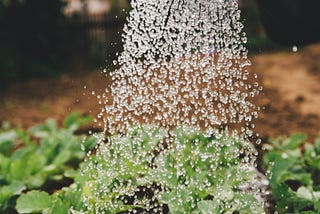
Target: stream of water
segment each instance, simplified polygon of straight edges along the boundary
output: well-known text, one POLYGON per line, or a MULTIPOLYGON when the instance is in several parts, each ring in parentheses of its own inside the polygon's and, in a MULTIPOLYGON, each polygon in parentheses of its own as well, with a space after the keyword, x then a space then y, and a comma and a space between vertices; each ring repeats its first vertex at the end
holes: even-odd
POLYGON ((160 1, 154 0, 134 0, 132 4, 132 9, 128 22, 124 28, 124 50, 115 64, 120 68, 112 72, 108 78, 113 78, 113 84, 107 89, 111 94, 111 100, 104 100, 106 105, 101 115, 105 120, 106 130, 112 133, 119 132, 124 132, 134 124, 138 123, 147 124, 155 124, 160 127, 195 126, 209 130, 214 127, 225 127, 231 124, 243 124, 241 132, 250 137, 252 133, 250 123, 252 119, 257 117, 257 108, 251 100, 261 91, 255 77, 247 70, 251 63, 248 59, 245 44, 247 40, 240 19, 240 12, 236 1, 206 0, 191 1, 175 0, 160 1))
MULTIPOLYGON (((135 126, 150 124, 164 130, 167 147, 175 135, 176 128, 199 130, 207 136, 214 135, 226 135, 247 142, 255 137, 253 120, 258 117, 258 107, 254 104, 254 100, 261 90, 255 74, 248 71, 251 63, 247 56, 248 52, 245 45, 247 41, 246 35, 243 31, 243 25, 241 21, 241 14, 236 0, 131 0, 132 9, 124 29, 123 39, 124 49, 115 63, 117 69, 106 76, 112 79, 112 85, 108 86, 105 93, 100 97, 104 107, 98 117, 104 121, 105 132, 109 132, 116 137, 109 139, 114 144, 119 143, 119 152, 125 152, 126 142, 121 141, 121 137, 135 126)), ((253 166, 255 155, 248 150, 242 164, 253 166)), ((109 152, 103 151, 99 153, 101 158, 109 152)))

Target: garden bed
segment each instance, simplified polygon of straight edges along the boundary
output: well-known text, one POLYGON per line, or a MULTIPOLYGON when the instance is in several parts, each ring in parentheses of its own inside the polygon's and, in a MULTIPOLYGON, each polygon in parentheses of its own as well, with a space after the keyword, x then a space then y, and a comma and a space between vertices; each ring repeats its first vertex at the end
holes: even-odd
POLYGON ((307 143, 305 134, 295 134, 290 137, 281 137, 269 140, 258 152, 261 158, 255 162, 260 166, 260 173, 247 161, 255 151, 253 146, 240 138, 228 136, 219 132, 209 135, 195 129, 177 129, 169 147, 162 147, 166 136, 164 130, 152 126, 132 127, 124 136, 113 136, 111 142, 104 142, 97 147, 99 138, 91 136, 87 137, 75 134, 80 127, 90 121, 90 117, 82 117, 74 112, 63 123, 60 129, 52 119, 43 124, 35 126, 27 131, 5 127, 0 130, 0 212, 5 214, 14 213, 38 213, 65 214, 71 209, 71 213, 146 213, 224 213, 263 213, 263 205, 269 214, 276 210, 280 213, 319 213, 320 185, 319 177, 320 161, 320 137, 313 144, 307 143), (266 202, 262 205, 263 197, 266 202), (82 162, 86 156, 86 161, 82 162))

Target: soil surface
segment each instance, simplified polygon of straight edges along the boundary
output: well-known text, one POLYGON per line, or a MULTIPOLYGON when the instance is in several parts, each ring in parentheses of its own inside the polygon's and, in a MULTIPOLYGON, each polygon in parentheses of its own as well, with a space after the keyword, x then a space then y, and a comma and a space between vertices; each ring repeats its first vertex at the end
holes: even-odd
MULTIPOLYGON (((287 135, 297 132, 303 132, 309 135, 309 140, 313 140, 317 136, 320 129, 320 43, 302 48, 298 52, 286 51, 280 51, 273 53, 267 53, 251 56, 252 64, 252 72, 257 73, 264 89, 258 99, 258 105, 262 107, 259 119, 255 122, 257 130, 264 142, 270 137, 276 137, 280 135, 287 135)), ((101 94, 111 81, 107 79, 103 73, 99 71, 93 72, 88 69, 78 67, 73 69, 77 70, 76 74, 67 74, 54 79, 40 80, 34 80, 20 84, 14 85, 0 92, 0 121, 8 121, 15 126, 26 128, 38 123, 41 123, 50 117, 56 119, 60 124, 69 113, 74 111, 78 111, 95 116, 99 113, 99 105, 97 99, 92 93, 101 94)))

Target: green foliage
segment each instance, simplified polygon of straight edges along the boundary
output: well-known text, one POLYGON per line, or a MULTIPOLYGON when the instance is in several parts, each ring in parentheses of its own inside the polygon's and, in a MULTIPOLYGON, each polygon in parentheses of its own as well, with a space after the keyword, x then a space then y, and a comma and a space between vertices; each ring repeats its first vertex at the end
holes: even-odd
MULTIPOLYGON (((49 198, 45 195, 46 203, 29 207, 34 199, 46 193, 40 191, 23 194, 17 201, 17 211, 32 213, 36 211, 46 212, 54 214, 65 213, 70 210, 74 213, 118 213, 130 211, 147 211, 147 207, 157 206, 158 210, 166 211, 166 206, 170 213, 231 213, 235 212, 244 213, 263 213, 263 208, 252 193, 241 191, 239 186, 245 182, 249 182, 255 179, 254 171, 247 171, 240 167, 239 155, 245 144, 239 140, 228 137, 207 136, 193 130, 177 130, 173 143, 169 148, 159 148, 166 136, 162 130, 150 127, 132 128, 125 136, 118 136, 112 137, 111 143, 101 145, 96 155, 92 155, 88 160, 81 164, 80 168, 81 173, 76 170, 69 170, 65 172, 66 176, 72 177, 76 182, 72 185, 54 193, 49 198), (37 209, 42 206, 41 210, 37 209)), ((151 208, 150 212, 157 212, 151 208)))
MULTIPOLYGON (((97 138, 88 136, 85 140, 73 133, 92 119, 73 113, 65 120, 63 128, 58 128, 54 120, 48 120, 45 124, 36 126, 27 131, 5 128, 0 131, 0 213, 48 213, 52 214, 83 213, 121 213, 129 211, 139 211, 156 212, 156 209, 172 213, 264 213, 263 207, 252 192, 243 190, 243 184, 254 185, 256 175, 253 169, 244 167, 242 160, 246 154, 256 152, 249 143, 217 133, 209 136, 193 129, 177 129, 172 136, 167 136, 163 130, 149 126, 131 128, 125 135, 111 137, 109 143, 100 144, 97 150, 85 161, 80 163, 89 151, 97 147, 97 138), (67 178, 75 182, 64 188, 53 186, 67 178), (48 188, 48 182, 54 185, 48 188)), ((278 213, 320 213, 320 136, 313 145, 305 143, 307 137, 303 134, 296 134, 288 138, 281 137, 273 140, 267 146, 270 150, 264 155, 263 164, 269 175, 269 182, 275 203, 275 208, 278 213)))
MULTIPOLYGON (((77 184, 73 184, 68 187, 65 187, 60 190, 55 192, 51 195, 41 190, 33 190, 29 192, 22 194, 17 200, 16 207, 17 213, 42 213, 59 214, 63 214, 74 213, 78 214, 83 213, 85 207, 82 201, 82 197, 81 193, 78 189, 81 185, 79 180, 77 180, 77 184)), ((79 173, 76 177, 78 179, 82 176, 79 173)))
MULTIPOLYGON (((82 117, 78 114, 73 113, 66 119, 64 128, 58 128, 54 120, 48 120, 45 124, 32 127, 29 131, 15 130, 7 130, 0 133, 0 212, 6 212, 14 207, 15 199, 24 191, 28 191, 34 189, 45 189, 48 191, 54 191, 56 187, 51 185, 55 183, 63 182, 67 177, 63 174, 71 169, 76 169, 85 156, 89 149, 93 148, 97 141, 90 137, 84 140, 83 145, 88 146, 85 148, 81 148, 81 143, 83 140, 83 136, 76 136, 74 133, 77 128, 91 120, 89 117, 82 117)), ((34 209, 38 210, 42 209, 44 205, 44 201, 37 204, 29 202, 29 206, 35 206, 34 209)), ((18 208, 24 211, 29 210, 33 207, 18 208)), ((20 201, 20 205, 23 206, 24 201, 23 197, 20 201)), ((33 192, 30 197, 35 197, 33 192)))
POLYGON ((320 138, 315 141, 314 145, 308 144, 304 144, 304 151, 301 148, 307 137, 303 134, 296 134, 288 138, 281 137, 277 139, 271 140, 270 149, 264 158, 264 164, 270 175, 269 179, 273 197, 276 203, 276 210, 280 213, 319 213, 320 211, 320 164, 320 138))
POLYGON ((253 182, 255 178, 255 172, 244 168, 239 157, 243 150, 248 145, 244 142, 230 137, 220 136, 206 136, 202 133, 191 129, 187 130, 178 129, 168 148, 161 147, 165 141, 165 136, 162 130, 150 127, 132 128, 124 137, 115 137, 111 140, 111 144, 102 145, 97 156, 92 157, 87 168, 84 172, 88 177, 83 187, 82 191, 89 213, 103 212, 112 213, 124 212, 132 210, 147 210, 156 207, 161 210, 167 206, 171 213, 208 213, 212 209, 221 212, 262 213, 263 209, 252 193, 246 193, 239 188, 241 184, 253 182))
POLYGON ((31 191, 19 197, 18 202, 16 208, 19 213, 32 213, 41 212, 45 210, 50 208, 53 204, 53 203, 52 199, 48 193, 44 192, 41 192, 31 191))
MULTIPOLYGON (((84 206, 81 202, 81 196, 79 192, 71 187, 66 188, 61 189, 63 190, 58 191, 51 195, 45 192, 37 190, 38 191, 31 191, 25 194, 23 194, 18 198, 17 203, 16 210, 20 213, 39 213, 62 214, 68 214, 70 210, 76 209, 80 209, 84 206)), ((75 213, 77 212, 72 212, 75 213)))

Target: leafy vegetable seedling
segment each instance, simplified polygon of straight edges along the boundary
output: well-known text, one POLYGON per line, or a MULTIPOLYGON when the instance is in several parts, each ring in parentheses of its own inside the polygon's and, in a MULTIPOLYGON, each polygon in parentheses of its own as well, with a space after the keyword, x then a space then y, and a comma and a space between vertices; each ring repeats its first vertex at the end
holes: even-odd
POLYGON ((303 134, 294 134, 289 138, 279 137, 281 138, 271 140, 269 151, 267 153, 264 157, 264 162, 265 168, 270 174, 269 179, 273 197, 275 201, 275 208, 278 213, 304 213, 308 214, 320 212, 320 138, 317 139, 313 145, 305 143, 307 137, 303 134), (304 150, 300 150, 302 145, 304 145, 304 150))
MULTIPOLYGON (((44 124, 33 127, 27 132, 15 129, 3 131, 0 134, 0 213, 4 213, 8 212, 14 208, 17 197, 24 192, 35 189, 42 189, 51 192, 55 191, 59 186, 68 185, 73 181, 68 180, 64 174, 67 170, 78 168, 79 163, 85 158, 88 148, 92 148, 97 142, 91 136, 83 141, 87 148, 83 149, 80 147, 84 136, 77 136, 74 133, 80 126, 91 121, 91 117, 83 117, 79 114, 73 113, 65 120, 64 127, 59 129, 54 120, 49 120, 44 124)), ((34 201, 28 205, 31 206, 36 203, 42 204, 41 201, 34 201)), ((44 196, 43 202, 46 201, 44 196)))

